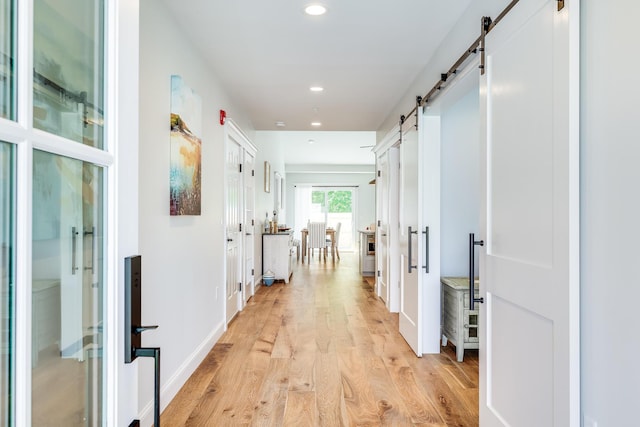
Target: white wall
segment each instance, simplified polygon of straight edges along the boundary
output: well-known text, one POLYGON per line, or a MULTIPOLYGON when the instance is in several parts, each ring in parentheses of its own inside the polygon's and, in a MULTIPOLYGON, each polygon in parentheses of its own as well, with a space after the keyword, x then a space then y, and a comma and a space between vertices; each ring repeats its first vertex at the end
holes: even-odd
POLYGON ((377 130, 376 137, 378 142, 382 141, 387 134, 399 121, 400 115, 405 115, 415 107, 416 96, 423 96, 440 80, 440 74, 448 70, 469 47, 474 40, 480 35, 480 21, 482 16, 488 16, 495 18, 512 0, 484 0, 471 2, 469 7, 447 35, 430 60, 428 64, 413 82, 407 82, 408 86, 407 91, 400 97, 400 101, 377 130))
POLYGON ((473 90, 441 113, 441 276, 467 276, 469 261, 469 232, 479 233, 480 197, 480 179, 479 103, 477 85, 473 90))
MULTIPOLYGON (((138 201, 140 193, 138 176, 139 154, 139 47, 139 0, 118 0, 117 5, 117 37, 118 41, 117 54, 117 107, 117 123, 110 124, 116 129, 114 137, 117 142, 115 177, 108 183, 117 187, 117 206, 107 206, 108 210, 114 213, 117 219, 117 229, 106 231, 111 236, 117 236, 118 248, 108 248, 107 256, 115 257, 112 264, 116 266, 112 273, 116 275, 117 289, 110 289, 105 292, 107 298, 117 298, 117 306, 116 321, 110 323, 116 325, 114 332, 107 331, 107 336, 115 339, 118 352, 116 356, 117 387, 114 391, 117 397, 115 425, 127 425, 139 414, 138 395, 140 388, 138 379, 140 370, 136 364, 124 364, 124 261, 125 257, 139 253, 140 244, 139 235, 139 208, 138 201)), ((113 401, 112 396, 107 396, 108 401, 113 401)))
POLYGON ((602 427, 638 425, 640 370, 637 359, 640 352, 640 342, 637 338, 637 318, 640 295, 637 268, 640 263, 640 199, 638 191, 640 180, 640 110, 638 106, 640 87, 637 76, 640 62, 636 49, 640 34, 637 23, 640 12, 640 3, 633 0, 624 0, 614 5, 597 0, 582 0, 581 124, 581 246, 582 410, 602 427))
MULTIPOLYGON (((274 172, 279 172, 285 179, 285 172, 284 153, 281 140, 277 137, 277 133, 272 131, 256 131, 253 141, 258 150, 256 158, 256 214, 255 269, 256 273, 255 280, 256 285, 260 282, 262 271, 262 240, 261 231, 264 227, 266 213, 271 221, 275 205, 275 195, 273 187, 274 183, 274 172), (264 161, 270 162, 270 168, 271 192, 264 192, 264 161)), ((286 209, 278 215, 278 223, 286 223, 289 215, 286 209)))
MULTIPOLYGON (((223 226, 224 138, 223 127, 218 123, 219 110, 223 109, 251 137, 253 133, 250 125, 241 112, 234 109, 229 97, 216 79, 214 71, 210 69, 178 29, 162 3, 152 0, 141 0, 140 5, 140 164, 139 174, 140 248, 143 272, 143 323, 159 325, 159 329, 143 334, 143 345, 162 347, 162 406, 167 405, 223 331, 224 283, 224 231, 223 226), (169 213, 169 140, 170 78, 172 74, 181 75, 184 80, 202 99, 202 215, 171 217, 169 213)), ((145 417, 142 425, 149 425, 153 391, 153 366, 150 360, 140 360, 140 409, 145 417)))

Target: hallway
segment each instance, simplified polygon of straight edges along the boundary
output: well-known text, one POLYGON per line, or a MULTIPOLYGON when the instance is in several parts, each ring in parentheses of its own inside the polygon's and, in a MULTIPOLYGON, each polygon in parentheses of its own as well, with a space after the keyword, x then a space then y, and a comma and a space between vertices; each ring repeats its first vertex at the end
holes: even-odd
POLYGON ((398 314, 390 314, 374 294, 372 285, 359 275, 357 254, 344 253, 340 262, 319 262, 317 256, 308 264, 296 264, 291 283, 276 282, 271 288, 262 286, 237 317, 197 370, 162 414, 162 425, 167 426, 227 426, 244 425, 299 426, 381 425, 398 426, 426 425, 433 426, 478 426, 478 351, 466 351, 464 363, 456 363, 454 347, 448 347, 439 355, 427 355, 420 359, 414 355, 397 331, 398 314))

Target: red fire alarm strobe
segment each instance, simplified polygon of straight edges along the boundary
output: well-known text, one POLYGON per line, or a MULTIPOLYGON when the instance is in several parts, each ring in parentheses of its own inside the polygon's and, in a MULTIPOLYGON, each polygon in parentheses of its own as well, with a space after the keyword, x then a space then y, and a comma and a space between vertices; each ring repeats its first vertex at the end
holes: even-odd
POLYGON ((220 115, 219 117, 220 125, 224 125, 226 120, 226 111, 224 110, 220 110, 220 115))

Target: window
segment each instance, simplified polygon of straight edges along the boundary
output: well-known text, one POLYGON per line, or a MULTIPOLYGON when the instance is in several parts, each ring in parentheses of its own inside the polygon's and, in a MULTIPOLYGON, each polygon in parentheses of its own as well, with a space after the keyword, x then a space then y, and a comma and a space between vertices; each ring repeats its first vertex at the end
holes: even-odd
POLYGON ((113 290, 106 282, 114 283, 106 268, 106 230, 115 218, 106 216, 104 207, 118 195, 106 189, 107 170, 116 162, 113 153, 104 141, 105 89, 115 81, 115 74, 106 73, 105 46, 105 0, 0 0, 0 135, 0 231, 0 425, 103 425, 117 410, 106 402, 115 381, 107 381, 108 368, 116 365, 117 354, 104 346, 103 333, 110 330, 109 322, 115 317, 113 290), (34 45, 17 38, 22 31, 32 32, 34 45), (33 91, 29 94, 17 88, 22 87, 33 81, 33 91), (33 113, 32 121, 20 116, 26 110, 33 113), (17 28, 24 23, 29 28, 17 28))
POLYGON ((337 223, 341 222, 341 228, 339 242, 339 249, 346 251, 353 250, 355 247, 355 200, 357 187, 317 187, 313 186, 311 194, 311 204, 310 221, 316 221, 325 222, 328 227, 336 227, 337 223))
POLYGON ((102 169, 90 163, 35 150, 33 175, 32 314, 32 425, 76 425, 75 420, 87 419, 87 425, 100 425, 103 390, 103 289, 103 224, 102 169), (49 384, 53 383, 59 389, 64 390, 64 405, 60 400, 60 393, 52 393, 49 384))
POLYGON ((34 0, 34 78, 33 123, 34 127, 77 142, 99 148, 103 148, 104 104, 104 7, 103 0, 34 0))
POLYGON ((15 232, 14 213, 15 208, 14 191, 15 168, 14 161, 14 148, 11 144, 0 142, 0 264, 1 268, 0 283, 0 383, 0 425, 7 426, 13 424, 14 368, 14 349, 15 345, 14 338, 15 327, 14 314, 14 261, 13 257, 15 232))
POLYGON ((14 15, 15 6, 13 1, 9 0, 0 0, 0 117, 15 120, 15 49, 14 24, 15 20, 14 15))

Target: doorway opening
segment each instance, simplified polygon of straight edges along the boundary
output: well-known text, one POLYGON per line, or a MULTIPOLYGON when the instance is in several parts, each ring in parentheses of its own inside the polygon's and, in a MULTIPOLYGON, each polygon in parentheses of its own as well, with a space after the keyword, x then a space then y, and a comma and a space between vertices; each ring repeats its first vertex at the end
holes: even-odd
POLYGON ((306 225, 306 221, 317 222, 325 222, 327 226, 337 229, 337 223, 341 224, 338 248, 340 252, 352 252, 357 249, 356 238, 356 227, 358 186, 317 186, 313 185, 306 191, 301 187, 296 189, 296 205, 301 207, 300 218, 306 225))

